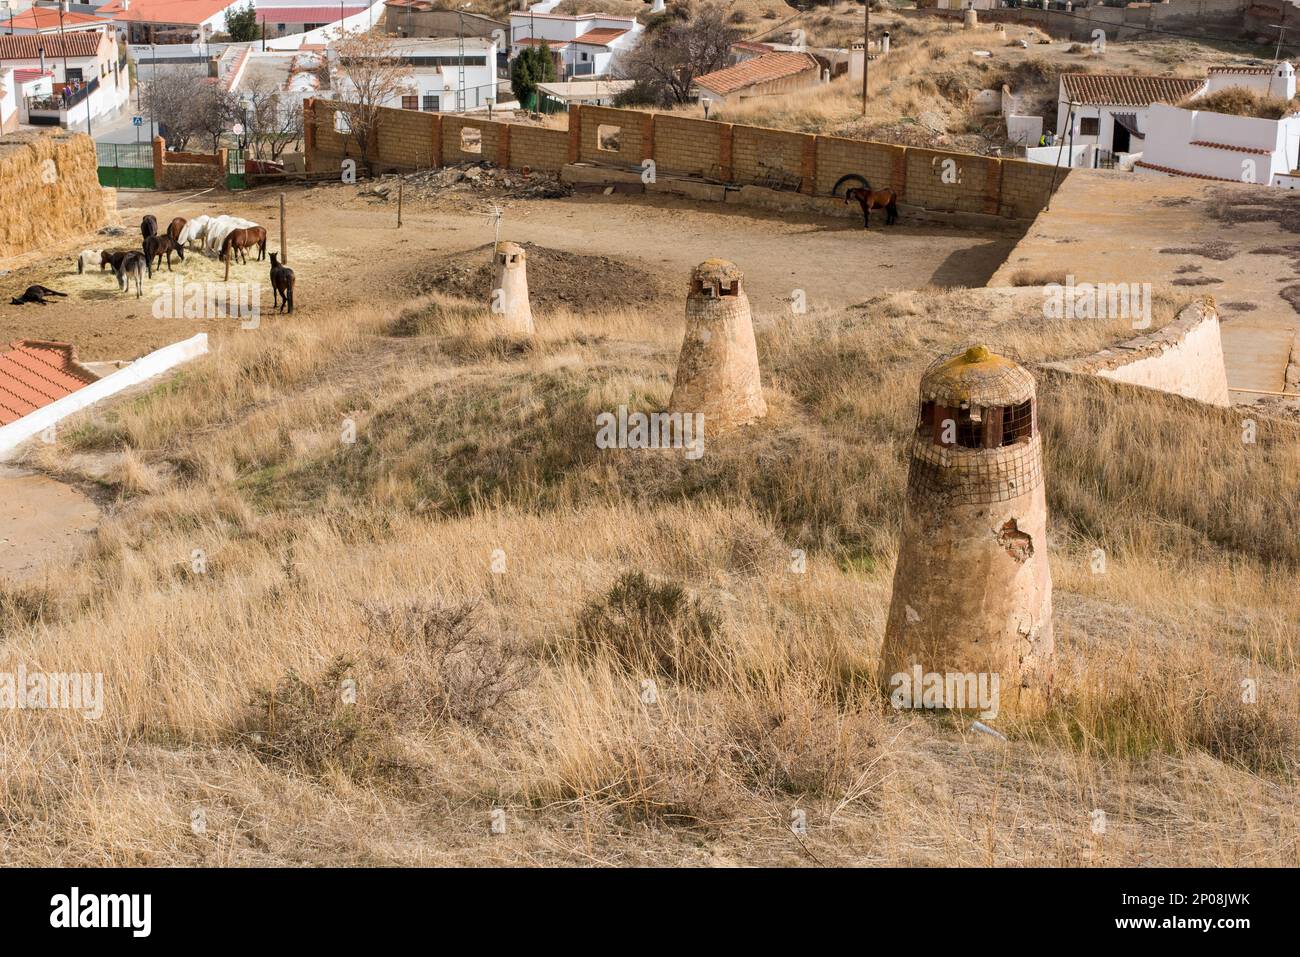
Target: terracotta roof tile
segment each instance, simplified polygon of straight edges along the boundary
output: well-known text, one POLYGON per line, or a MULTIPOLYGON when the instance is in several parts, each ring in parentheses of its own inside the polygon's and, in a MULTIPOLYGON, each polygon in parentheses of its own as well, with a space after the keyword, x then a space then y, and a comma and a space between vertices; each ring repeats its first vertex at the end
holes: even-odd
POLYGON ((83 30, 53 34, 0 35, 0 59, 38 60, 42 48, 46 58, 66 56, 73 57, 86 57, 95 56, 100 44, 107 41, 103 31, 83 30))
POLYGON ((1179 170, 1175 168, 1151 163, 1144 160, 1139 160, 1134 165, 1140 167, 1164 173, 1188 178, 1228 182, 1240 182, 1236 180, 1204 174, 1195 173, 1179 170))
POLYGON ((577 37, 573 42, 579 44, 603 46, 627 33, 627 29, 603 28, 594 28, 577 37))
POLYGON ((11 343, 11 350, 0 355, 0 425, 5 425, 72 393, 97 380, 96 375, 77 361, 75 349, 71 344, 39 340, 19 340, 11 343))
MULTIPOLYGON (((61 24, 65 30, 78 25, 101 24, 105 22, 102 18, 93 15, 67 11, 60 18, 58 10, 44 7, 31 7, 26 10, 12 15, 12 24, 14 28, 33 29, 37 30, 59 28, 61 24)), ((5 26, 9 26, 9 18, 5 16, 5 26)))
POLYGON ((1094 105, 1148 106, 1155 102, 1178 103, 1205 86, 1205 79, 1122 74, 1079 74, 1065 73, 1061 77, 1067 97, 1078 105, 1094 105))
POLYGON ((1272 150, 1263 148, 1256 148, 1226 144, 1208 141, 1191 141, 1190 145, 1246 153, 1261 155, 1271 155, 1272 150))
POLYGON ((719 95, 725 95, 756 84, 770 81, 820 68, 817 59, 807 53, 770 52, 723 69, 695 78, 695 84, 719 95))

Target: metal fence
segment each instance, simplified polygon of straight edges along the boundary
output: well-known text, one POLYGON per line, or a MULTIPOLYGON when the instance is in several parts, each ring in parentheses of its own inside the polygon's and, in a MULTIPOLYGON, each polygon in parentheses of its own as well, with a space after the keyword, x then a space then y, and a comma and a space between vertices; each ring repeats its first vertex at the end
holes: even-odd
POLYGON ((117 188, 153 188, 155 184, 152 145, 148 143, 130 143, 126 144, 96 143, 99 182, 103 186, 117 188))

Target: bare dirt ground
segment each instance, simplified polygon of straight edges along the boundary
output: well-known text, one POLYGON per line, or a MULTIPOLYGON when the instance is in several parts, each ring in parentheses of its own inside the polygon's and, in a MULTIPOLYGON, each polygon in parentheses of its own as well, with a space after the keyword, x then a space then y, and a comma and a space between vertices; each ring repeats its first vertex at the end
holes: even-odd
POLYGON ((30 470, 0 465, 0 579, 22 580, 31 576, 42 566, 50 562, 69 559, 78 552, 99 521, 100 510, 92 499, 76 488, 30 470))
MULTIPOLYGON (((708 257, 724 256, 741 264, 756 313, 784 310, 795 290, 804 290, 810 307, 860 302, 879 292, 930 286, 978 286, 987 281, 1015 243, 1017 233, 907 224, 865 232, 848 220, 702 205, 668 198, 579 195, 567 199, 505 202, 501 237, 593 259, 587 301, 572 305, 596 309, 608 305, 601 264, 621 260, 663 280, 665 310, 679 314, 690 268, 708 257)), ((396 203, 358 197, 356 187, 338 185, 289 193, 289 259, 298 276, 296 321, 309 321, 323 310, 362 300, 379 284, 405 281, 426 266, 435 271, 444 257, 465 253, 492 242, 491 199, 474 197, 451 204, 442 199, 404 205, 402 229, 396 226, 396 203)), ((72 341, 83 360, 131 358, 204 330, 218 337, 240 332, 238 318, 179 319, 154 317, 154 299, 173 280, 220 282, 222 265, 197 253, 146 284, 144 299, 119 292, 110 272, 76 274, 75 255, 87 242, 73 242, 3 276, 5 292, 38 282, 69 293, 69 299, 48 306, 0 304, 0 341, 24 337, 72 341)), ((96 238, 104 248, 131 248, 140 216, 152 212, 161 221, 207 213, 234 213, 263 224, 270 235, 268 250, 279 249, 278 192, 259 190, 231 196, 193 198, 145 191, 118 194, 121 236, 96 238)), ((262 283, 262 321, 286 321, 272 316, 267 264, 250 262, 232 267, 231 280, 262 283)))
MULTIPOLYGON (((1230 389, 1284 390, 1288 360, 1300 328, 1300 311, 1286 298, 1300 288, 1300 217, 1285 214, 1296 202, 1279 191, 1263 191, 1253 186, 1094 171, 1074 171, 993 279, 990 285, 1014 285, 1017 273, 1036 275, 1043 282, 1063 282, 1067 273, 1080 282, 1168 284, 1190 296, 1196 293, 1214 295, 1221 313, 1223 345, 1230 389)), ((1256 393, 1235 392, 1233 401, 1251 403, 1266 397, 1256 393)))

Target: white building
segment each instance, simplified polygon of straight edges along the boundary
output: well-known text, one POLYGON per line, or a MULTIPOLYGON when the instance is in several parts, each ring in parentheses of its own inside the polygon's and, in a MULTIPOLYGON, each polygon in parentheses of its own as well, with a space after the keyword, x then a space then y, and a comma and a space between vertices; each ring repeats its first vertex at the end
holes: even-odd
POLYGON ((18 106, 22 121, 35 125, 58 125, 70 128, 80 128, 96 117, 113 114, 130 99, 130 82, 125 47, 119 44, 113 30, 102 27, 97 31, 0 35, 0 61, 6 70, 14 70, 16 75, 27 78, 23 85, 35 80, 37 86, 23 91, 24 99, 18 106))
POLYGON ((189 44, 201 35, 208 37, 225 30, 225 14, 231 10, 242 10, 249 0, 109 0, 96 9, 96 15, 111 21, 129 43, 175 44, 180 43, 189 44))
POLYGON ((1283 99, 1289 101, 1296 96, 1296 71, 1290 62, 1284 61, 1274 65, 1213 67, 1208 71, 1205 94, 1211 94, 1227 88, 1243 88, 1264 97, 1283 99))
MULTIPOLYGON (((405 61, 411 69, 410 87, 404 93, 381 105, 430 112, 460 112, 486 108, 496 102, 498 86, 496 66, 498 44, 493 37, 465 37, 463 41, 463 57, 460 37, 443 38, 392 38, 387 45, 387 54, 405 61)), ((338 91, 340 99, 347 99, 349 82, 335 62, 331 62, 332 89, 338 91)), ((331 49, 331 60, 336 56, 331 49)))
POLYGON ((1300 112, 1278 120, 1229 115, 1179 108, 1158 104, 1152 107, 1147 145, 1142 157, 1135 165, 1136 172, 1155 175, 1183 176, 1295 188, 1300 167, 1300 112))
POLYGON ((556 62, 557 78, 561 80, 607 75, 616 56, 635 47, 644 28, 634 17, 593 14, 571 16, 526 12, 511 13, 510 24, 510 58, 514 60, 525 47, 545 43, 556 62))
POLYGON ((1153 103, 1176 104, 1205 90, 1207 81, 1203 78, 1171 77, 1120 74, 1066 74, 1060 77, 1056 135, 1070 150, 1089 152, 1088 147, 1105 154, 1124 154, 1142 151, 1146 133, 1148 116, 1153 103))

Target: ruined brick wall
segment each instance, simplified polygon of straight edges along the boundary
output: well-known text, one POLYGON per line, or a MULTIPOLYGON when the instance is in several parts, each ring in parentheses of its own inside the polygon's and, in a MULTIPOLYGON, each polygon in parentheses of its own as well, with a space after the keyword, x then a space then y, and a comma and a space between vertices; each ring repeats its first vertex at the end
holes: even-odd
MULTIPOLYGON (((651 158, 663 174, 694 175, 740 185, 765 185, 828 197, 836 181, 850 172, 865 177, 873 187, 895 189, 904 204, 942 212, 985 214, 1015 219, 1032 219, 1046 204, 1053 188, 1053 168, 1023 161, 715 122, 644 111, 585 106, 570 110, 568 131, 488 120, 481 115, 434 114, 396 109, 381 109, 377 149, 371 154, 377 168, 405 169, 479 161, 505 166, 554 171, 573 161, 634 170, 651 158), (469 150, 461 135, 464 128, 478 130, 480 150, 469 150)), ((345 155, 357 156, 356 145, 334 130, 334 105, 326 101, 308 101, 307 155, 313 169, 335 164, 345 155)), ((1061 171, 1056 186, 1069 174, 1061 171)))
POLYGON ((653 156, 653 130, 656 114, 640 111, 590 106, 583 106, 575 116, 580 117, 579 156, 582 161, 633 167, 641 165, 644 160, 653 156), (601 138, 601 126, 607 127, 606 134, 612 131, 608 128, 617 128, 617 149, 608 148, 612 141, 608 136, 601 138))

